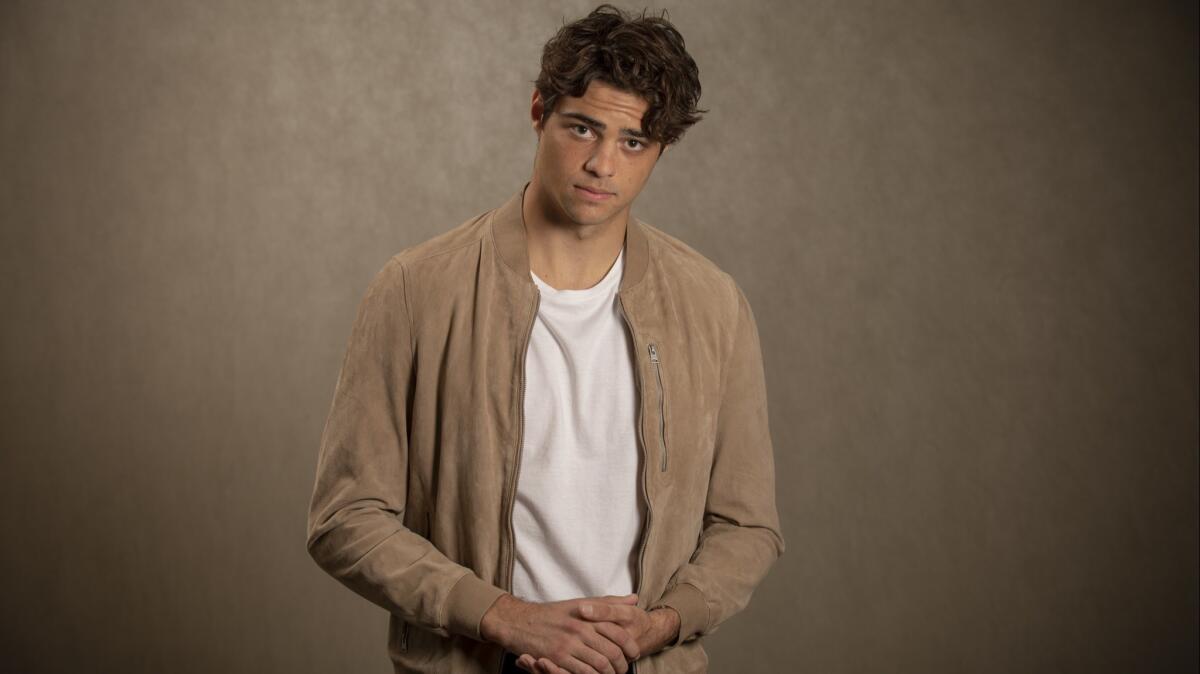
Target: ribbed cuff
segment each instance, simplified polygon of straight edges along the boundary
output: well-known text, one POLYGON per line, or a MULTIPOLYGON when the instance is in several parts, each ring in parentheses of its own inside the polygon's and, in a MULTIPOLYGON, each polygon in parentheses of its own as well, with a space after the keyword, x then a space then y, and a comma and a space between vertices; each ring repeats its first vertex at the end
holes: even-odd
POLYGON ((677 646, 692 637, 699 634, 708 625, 708 611, 703 595, 699 589, 688 583, 679 583, 665 593, 660 600, 654 603, 651 609, 661 607, 669 607, 675 610, 680 616, 680 625, 678 638, 667 647, 677 646))
POLYGON ((482 580, 473 573, 467 573, 453 586, 447 598, 447 629, 451 632, 466 636, 479 641, 483 640, 480 631, 480 624, 483 616, 494 603, 505 591, 482 580))

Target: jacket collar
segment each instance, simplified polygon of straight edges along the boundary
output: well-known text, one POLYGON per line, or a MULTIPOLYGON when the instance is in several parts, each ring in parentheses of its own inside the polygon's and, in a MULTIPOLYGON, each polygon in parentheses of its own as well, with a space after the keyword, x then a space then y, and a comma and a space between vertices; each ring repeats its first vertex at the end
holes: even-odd
MULTIPOLYGON (((532 284, 529 265, 522 205, 524 192, 529 185, 528 181, 524 187, 493 212, 491 225, 493 240, 499 255, 510 268, 532 284)), ((624 271, 618 290, 624 290, 637 284, 645 274, 649 258, 649 247, 643 224, 630 214, 626 229, 624 271)))

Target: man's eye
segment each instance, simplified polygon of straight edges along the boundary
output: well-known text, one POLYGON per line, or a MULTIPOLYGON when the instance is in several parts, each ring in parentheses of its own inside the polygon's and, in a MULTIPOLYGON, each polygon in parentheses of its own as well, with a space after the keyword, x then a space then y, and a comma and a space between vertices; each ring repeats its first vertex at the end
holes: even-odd
POLYGON ((589 128, 583 125, 573 125, 572 128, 575 131, 580 135, 586 135, 590 132, 589 128))
POLYGON ((641 141, 634 139, 628 139, 627 142, 631 144, 629 149, 640 149, 643 145, 641 141))

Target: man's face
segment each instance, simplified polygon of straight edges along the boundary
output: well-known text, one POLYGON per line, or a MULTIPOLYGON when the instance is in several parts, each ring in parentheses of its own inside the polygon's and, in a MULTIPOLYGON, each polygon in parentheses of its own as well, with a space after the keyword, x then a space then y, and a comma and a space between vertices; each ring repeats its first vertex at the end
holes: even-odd
POLYGON ((541 123, 544 107, 539 92, 534 92, 532 110, 533 126, 539 137, 532 182, 541 208, 550 220, 564 224, 599 225, 625 221, 632 203, 645 185, 659 156, 659 144, 648 139, 641 130, 641 121, 649 105, 643 98, 598 81, 592 81, 582 97, 561 97, 552 113, 541 123))

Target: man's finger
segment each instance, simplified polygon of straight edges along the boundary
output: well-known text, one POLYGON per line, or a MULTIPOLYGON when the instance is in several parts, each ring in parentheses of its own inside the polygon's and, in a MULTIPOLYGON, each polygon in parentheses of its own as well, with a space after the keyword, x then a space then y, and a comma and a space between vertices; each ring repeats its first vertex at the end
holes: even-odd
POLYGON ((536 662, 535 658, 528 654, 522 654, 516 661, 516 665, 522 669, 529 672, 536 672, 535 668, 536 662))
POLYGON ((596 631, 614 644, 621 648, 627 660, 632 661, 640 657, 640 648, 636 640, 629 632, 619 625, 611 622, 597 622, 592 624, 596 631))
POLYGON ((594 601, 603 601, 608 603, 629 604, 636 604, 638 598, 635 592, 630 594, 621 596, 611 595, 587 598, 594 601))
POLYGON ((643 610, 636 606, 592 601, 588 601, 579 604, 575 612, 577 617, 591 621, 604 621, 624 623, 631 621, 638 612, 643 610))
POLYGON ((613 669, 611 663, 601 654, 589 648, 585 647, 568 656, 560 666, 575 674, 611 674, 613 669))
POLYGON ((536 661, 536 665, 538 674, 571 674, 559 666, 558 666, 550 660, 546 658, 541 658, 536 661))
POLYGON ((601 656, 607 662, 594 662, 590 659, 591 653, 587 653, 588 659, 579 654, 575 656, 588 662, 600 672, 608 672, 610 667, 617 674, 624 674, 628 671, 627 658, 620 646, 599 632, 595 630, 593 625, 593 630, 584 634, 581 638, 590 649, 601 656))

